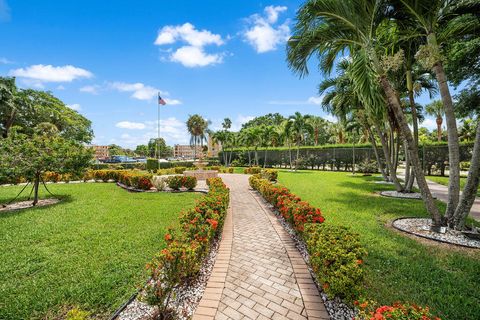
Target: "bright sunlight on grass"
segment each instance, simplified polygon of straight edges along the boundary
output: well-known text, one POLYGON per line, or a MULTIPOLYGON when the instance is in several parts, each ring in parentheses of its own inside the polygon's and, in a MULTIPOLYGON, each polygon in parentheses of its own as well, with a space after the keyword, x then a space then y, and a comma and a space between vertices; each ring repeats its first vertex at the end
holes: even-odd
MULTIPOLYGON (((391 187, 368 182, 375 181, 374 177, 353 177, 341 172, 325 172, 301 171, 297 173, 282 171, 279 175, 279 182, 287 186, 291 191, 322 210, 326 219, 325 223, 349 226, 359 234, 369 253, 366 262, 367 273, 366 296, 385 304, 397 301, 408 301, 423 305, 429 305, 445 319, 480 319, 480 292, 478 288, 480 276, 480 250, 453 249, 424 244, 400 234, 386 226, 394 218, 409 216, 414 217, 425 216, 425 210, 422 201, 385 198, 379 196, 374 192, 387 189, 391 187)), ((443 210, 445 205, 439 203, 443 210)))
MULTIPOLYGON (((0 212, 0 275, 0 319, 26 319, 55 318, 61 308, 78 306, 91 312, 101 319, 106 318, 127 299, 147 279, 143 267, 164 245, 163 235, 169 225, 176 225, 179 212, 184 208, 191 207, 200 195, 193 193, 130 193, 112 184, 97 184, 50 185, 49 189, 55 194, 63 197, 63 202, 53 206, 10 212, 0 212)), ((16 195, 21 187, 0 187, 0 204, 16 195)))
MULTIPOLYGON (((445 186, 448 186, 449 181, 449 177, 437 176, 428 176, 427 179, 445 186)), ((460 184, 462 191, 464 187, 467 179, 465 177, 461 177, 460 180, 460 184)), ((477 191, 477 196, 480 196, 480 189, 478 190, 477 191)))

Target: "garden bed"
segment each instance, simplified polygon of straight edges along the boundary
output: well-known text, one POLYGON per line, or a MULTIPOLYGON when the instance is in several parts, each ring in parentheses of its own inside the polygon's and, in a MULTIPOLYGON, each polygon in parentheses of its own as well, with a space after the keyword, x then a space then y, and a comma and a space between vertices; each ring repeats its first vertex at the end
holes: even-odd
POLYGON ((430 231, 432 220, 428 218, 399 218, 392 221, 392 226, 396 229, 409 234, 439 242, 460 246, 472 248, 480 248, 480 241, 476 240, 470 239, 464 235, 460 232, 454 230, 448 229, 444 230, 447 232, 443 233, 434 232, 430 231))
POLYGON ((24 209, 37 207, 41 207, 48 206, 56 204, 62 200, 55 198, 48 198, 46 199, 40 199, 36 205, 37 206, 33 206, 32 201, 33 200, 28 200, 24 201, 14 202, 10 204, 4 204, 0 206, 0 212, 5 212, 24 209))

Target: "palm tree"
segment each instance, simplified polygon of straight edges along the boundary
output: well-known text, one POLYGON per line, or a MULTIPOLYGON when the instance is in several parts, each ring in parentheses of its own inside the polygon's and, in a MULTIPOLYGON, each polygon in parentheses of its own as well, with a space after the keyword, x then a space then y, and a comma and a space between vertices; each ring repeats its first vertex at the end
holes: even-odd
POLYGON ((425 111, 427 114, 436 118, 437 130, 437 141, 440 142, 442 138, 442 131, 443 115, 445 114, 444 110, 444 106, 440 100, 436 100, 431 103, 427 105, 426 106, 425 111))
POLYGON ((477 33, 480 26, 478 20, 473 13, 480 9, 478 2, 472 1, 432 0, 427 1, 411 0, 402 0, 399 9, 410 15, 415 28, 410 28, 410 37, 418 36, 426 40, 426 44, 422 46, 417 54, 417 59, 427 68, 431 69, 435 75, 440 89, 440 93, 443 104, 446 121, 449 151, 449 166, 450 170, 449 181, 449 190, 447 208, 445 216, 447 220, 451 219, 459 200, 460 182, 460 158, 458 132, 452 98, 449 90, 447 78, 444 69, 444 61, 441 52, 442 45, 448 43, 452 37, 464 36, 477 33))
POLYGON ((296 163, 295 170, 298 170, 300 145, 302 141, 304 141, 307 134, 311 134, 313 131, 313 129, 309 122, 310 116, 308 115, 303 115, 299 112, 295 112, 295 114, 289 117, 288 121, 289 131, 293 134, 293 139, 296 143, 297 148, 296 163))
POLYGON ((261 137, 262 143, 265 148, 264 153, 264 162, 263 166, 265 169, 267 161, 267 156, 268 148, 270 145, 275 146, 275 145, 278 140, 277 132, 274 126, 266 126, 262 127, 262 132, 261 137))
POLYGON ((190 115, 186 123, 188 132, 190 133, 191 137, 190 141, 190 145, 194 148, 194 160, 197 156, 196 152, 197 150, 197 146, 200 144, 203 150, 203 143, 206 139, 206 136, 208 128, 209 122, 201 116, 197 114, 193 114, 195 115, 190 115))
POLYGON ((320 117, 316 116, 312 116, 308 121, 313 130, 314 144, 316 146, 318 145, 319 139, 319 135, 320 131, 325 129, 325 126, 326 124, 324 119, 320 117))
POLYGON ((256 133, 253 129, 255 128, 251 127, 245 129, 241 131, 240 138, 241 141, 243 145, 247 147, 247 151, 249 160, 249 165, 250 167, 252 162, 251 159, 250 147, 254 146, 255 142, 257 139, 256 133))
POLYGON ((395 117, 408 148, 414 166, 418 184, 427 210, 432 217, 434 227, 438 228, 442 224, 441 216, 431 194, 421 167, 418 150, 398 97, 387 76, 388 71, 381 62, 383 53, 376 40, 377 33, 388 7, 383 0, 346 0, 342 1, 332 0, 309 0, 304 3, 297 14, 297 21, 287 47, 289 66, 301 76, 308 74, 308 60, 313 55, 319 57, 321 69, 327 73, 331 71, 338 55, 342 52, 350 52, 352 59, 352 76, 355 80, 354 84, 356 91, 366 108, 374 108, 384 105, 385 97, 389 109, 395 117), (379 84, 383 91, 376 89, 379 84))
POLYGON ((221 144, 223 149, 222 155, 223 157, 223 162, 226 166, 227 164, 227 158, 228 156, 224 147, 227 136, 225 131, 218 130, 220 131, 212 132, 210 135, 214 143, 221 144))

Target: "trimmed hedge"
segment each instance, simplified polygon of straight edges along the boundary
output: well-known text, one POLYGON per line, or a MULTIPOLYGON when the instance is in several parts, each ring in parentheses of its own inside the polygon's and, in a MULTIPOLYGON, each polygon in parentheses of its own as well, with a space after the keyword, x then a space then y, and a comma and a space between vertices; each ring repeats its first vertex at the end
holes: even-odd
POLYGON ((250 186, 261 194, 266 201, 272 204, 305 243, 310 256, 310 264, 322 286, 325 293, 331 297, 338 296, 348 303, 352 303, 362 290, 364 277, 363 262, 363 257, 367 254, 360 242, 358 234, 353 233, 347 228, 326 225, 320 210, 311 206, 308 202, 303 201, 297 196, 291 193, 286 187, 273 184, 259 175, 254 175, 249 178, 250 186))
POLYGON ((169 187, 174 190, 180 190, 182 187, 187 189, 188 190, 192 190, 196 187, 197 183, 197 181, 196 177, 188 176, 172 176, 167 178, 166 182, 168 186, 169 187))
POLYGON ((101 180, 105 182, 112 180, 119 182, 129 187, 142 190, 150 190, 153 186, 151 179, 152 179, 152 175, 137 171, 131 170, 94 170, 87 172, 88 176, 84 177, 85 180, 89 180, 92 179, 97 180, 101 180))
POLYGON ((161 250, 147 266, 151 278, 146 287, 146 300, 149 304, 157 306, 161 317, 165 316, 174 310, 168 310, 168 303, 174 292, 175 288, 184 285, 197 275, 204 259, 209 252, 213 239, 218 236, 223 225, 229 204, 229 190, 220 178, 213 178, 206 181, 209 186, 209 192, 196 203, 195 207, 182 213, 180 217, 180 226, 176 229, 170 229, 164 238, 167 244, 165 249, 161 250))
POLYGON ((133 169, 142 170, 146 170, 146 163, 136 162, 138 163, 103 163, 93 164, 89 167, 94 170, 105 170, 103 169, 118 170, 133 169))
POLYGON ((341 226, 306 224, 304 233, 306 245, 310 256, 310 264, 318 279, 322 284, 324 290, 330 298, 337 296, 351 304, 360 294, 363 286, 364 277, 363 262, 363 258, 366 254, 366 250, 361 246, 359 235, 351 232, 349 228, 341 226))

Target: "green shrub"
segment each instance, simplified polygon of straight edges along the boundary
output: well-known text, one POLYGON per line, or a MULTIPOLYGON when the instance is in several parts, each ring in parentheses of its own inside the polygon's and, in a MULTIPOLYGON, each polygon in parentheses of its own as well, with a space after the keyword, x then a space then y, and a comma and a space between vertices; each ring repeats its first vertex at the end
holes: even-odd
POLYGON ((358 172, 366 174, 376 173, 378 169, 377 163, 376 161, 372 161, 364 160, 358 164, 358 172))
POLYGON ((276 181, 278 176, 278 170, 272 169, 265 169, 261 171, 261 177, 270 181, 276 181))
POLYGON ((172 189, 177 191, 178 189, 179 191, 182 186, 182 176, 170 176, 172 177, 168 177, 166 182, 167 182, 168 187, 172 189))
POLYGON ((257 174, 261 173, 261 169, 262 170, 260 167, 249 167, 244 169, 244 174, 257 174))
POLYGON ((351 232, 347 227, 315 224, 306 224, 304 236, 310 257, 310 263, 326 294, 330 297, 337 296, 349 303, 353 302, 358 296, 361 291, 364 278, 363 259, 366 253, 360 242, 359 235, 351 232))
POLYGON ((174 173, 177 174, 181 174, 185 171, 186 171, 187 168, 182 166, 178 167, 174 167, 174 173))
POLYGON ((193 190, 196 186, 197 185, 197 181, 196 177, 190 176, 184 176, 182 180, 182 186, 185 188, 189 190, 193 190))
POLYGON ((159 169, 159 164, 158 159, 150 158, 148 158, 146 164, 146 170, 151 171, 153 171, 159 169))

